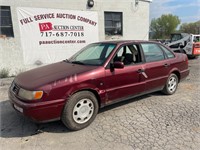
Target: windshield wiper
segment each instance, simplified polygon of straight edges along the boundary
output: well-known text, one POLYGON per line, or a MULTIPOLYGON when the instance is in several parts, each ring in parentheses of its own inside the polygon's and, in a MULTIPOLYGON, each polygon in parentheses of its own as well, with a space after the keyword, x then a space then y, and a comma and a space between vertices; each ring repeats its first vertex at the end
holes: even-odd
POLYGON ((76 64, 85 65, 83 62, 79 61, 73 61, 70 63, 76 64))

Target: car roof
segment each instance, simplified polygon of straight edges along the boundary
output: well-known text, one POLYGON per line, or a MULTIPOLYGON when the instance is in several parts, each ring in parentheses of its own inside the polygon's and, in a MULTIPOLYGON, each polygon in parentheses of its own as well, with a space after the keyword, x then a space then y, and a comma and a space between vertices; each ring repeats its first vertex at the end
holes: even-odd
POLYGON ((104 43, 115 44, 119 45, 123 44, 136 43, 145 43, 143 42, 148 43, 160 43, 158 42, 153 41, 141 40, 118 40, 114 41, 110 41, 96 42, 99 43, 104 43))

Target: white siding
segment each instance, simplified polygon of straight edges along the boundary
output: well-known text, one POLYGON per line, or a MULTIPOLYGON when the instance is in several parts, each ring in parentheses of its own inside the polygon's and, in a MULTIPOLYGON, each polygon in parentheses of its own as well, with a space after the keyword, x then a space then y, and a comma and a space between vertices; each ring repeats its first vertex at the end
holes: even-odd
POLYGON ((95 3, 93 8, 87 8, 87 0, 1 0, 0 6, 11 6, 12 22, 13 22, 14 38, 10 38, 0 39, 0 69, 5 68, 10 69, 11 75, 37 66, 25 66, 23 60, 23 52, 21 48, 19 27, 17 20, 17 16, 16 7, 30 7, 62 9, 71 10, 78 10, 97 11, 99 18, 99 37, 100 41, 109 40, 126 40, 130 39, 137 40, 135 39, 142 40, 148 40, 149 22, 149 2, 143 1, 139 1, 139 5, 135 8, 135 0, 94 0, 95 3), (104 11, 123 12, 123 36, 113 36, 109 37, 104 35, 104 11))

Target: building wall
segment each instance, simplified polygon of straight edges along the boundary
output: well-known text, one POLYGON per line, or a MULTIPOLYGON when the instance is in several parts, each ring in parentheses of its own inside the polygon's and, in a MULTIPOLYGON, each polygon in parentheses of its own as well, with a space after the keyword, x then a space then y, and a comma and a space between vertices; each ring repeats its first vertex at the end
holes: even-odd
POLYGON ((20 35, 19 28, 17 20, 17 16, 16 7, 26 7, 45 8, 64 9, 68 10, 97 11, 99 19, 99 41, 110 40, 126 40, 130 39, 137 40, 135 39, 142 40, 148 40, 149 22, 149 2, 145 1, 139 1, 139 5, 135 7, 135 0, 94 0, 94 7, 90 8, 87 7, 87 0, 1 0, 0 5, 3 6, 11 6, 11 11, 12 19, 14 34, 14 38, 0 38, 0 69, 5 68, 10 70, 10 75, 14 75, 20 72, 38 66, 25 66, 23 60, 23 52, 21 48, 20 35), (104 32, 104 11, 123 12, 123 36, 105 36, 104 32))

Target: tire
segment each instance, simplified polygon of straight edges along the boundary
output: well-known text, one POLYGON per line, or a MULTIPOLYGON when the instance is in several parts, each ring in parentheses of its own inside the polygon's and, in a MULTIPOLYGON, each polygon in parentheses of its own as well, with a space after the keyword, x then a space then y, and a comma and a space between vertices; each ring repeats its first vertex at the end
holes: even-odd
POLYGON ((191 59, 196 59, 198 57, 193 55, 188 55, 188 58, 191 59))
POLYGON ((92 92, 86 91, 82 91, 72 95, 66 103, 63 110, 61 118, 62 121, 67 128, 74 131, 82 129, 90 125, 95 118, 98 112, 99 108, 98 102, 96 97, 92 92))
POLYGON ((173 73, 171 74, 170 75, 168 78, 164 88, 163 88, 162 92, 167 95, 171 95, 175 93, 177 89, 178 85, 178 81, 179 83, 177 75, 173 73))

